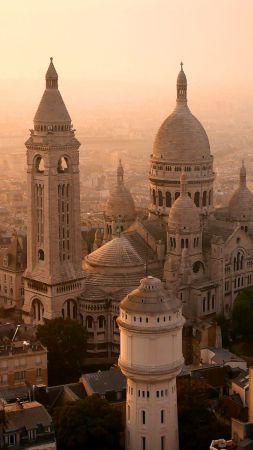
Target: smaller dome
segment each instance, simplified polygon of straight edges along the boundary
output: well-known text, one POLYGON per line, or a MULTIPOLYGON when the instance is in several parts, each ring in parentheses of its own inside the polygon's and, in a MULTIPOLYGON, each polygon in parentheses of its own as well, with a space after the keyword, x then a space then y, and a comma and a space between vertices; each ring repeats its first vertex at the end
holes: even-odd
POLYGON ((140 281, 140 286, 125 297, 125 298, 120 304, 120 308, 131 313, 155 313, 176 312, 181 308, 181 302, 175 296, 172 292, 165 289, 161 281, 157 278, 149 276, 140 281))
POLYGON ((111 220, 113 219, 115 220, 120 217, 127 221, 134 221, 136 217, 136 213, 134 201, 132 196, 130 192, 124 184, 124 170, 120 160, 117 170, 117 182, 111 191, 107 200, 105 210, 105 216, 111 220))
POLYGON ((122 237, 117 237, 111 240, 102 246, 98 249, 86 256, 86 260, 89 264, 93 266, 108 267, 115 267, 119 268, 143 265, 143 261, 132 245, 130 243, 124 236, 120 236, 122 237))
POLYGON ((248 189, 246 179, 246 169, 243 162, 240 171, 240 181, 239 186, 234 193, 231 198, 228 207, 230 220, 235 221, 253 221, 253 196, 252 192, 248 189))
POLYGON ((180 195, 177 199, 173 204, 170 210, 168 221, 168 227, 177 230, 182 229, 188 231, 199 231, 200 227, 200 215, 198 210, 194 202, 189 196, 187 192, 187 184, 186 175, 187 174, 183 173, 180 178, 181 186, 181 191, 180 195))

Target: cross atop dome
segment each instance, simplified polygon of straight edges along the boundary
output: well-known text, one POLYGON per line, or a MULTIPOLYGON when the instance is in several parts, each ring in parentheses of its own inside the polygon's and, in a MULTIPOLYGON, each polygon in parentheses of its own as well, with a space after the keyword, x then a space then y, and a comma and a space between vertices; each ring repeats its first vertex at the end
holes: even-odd
POLYGON ((185 73, 183 69, 183 64, 182 60, 180 64, 181 68, 181 69, 178 75, 177 80, 177 102, 184 103, 188 102, 187 101, 187 79, 185 73))

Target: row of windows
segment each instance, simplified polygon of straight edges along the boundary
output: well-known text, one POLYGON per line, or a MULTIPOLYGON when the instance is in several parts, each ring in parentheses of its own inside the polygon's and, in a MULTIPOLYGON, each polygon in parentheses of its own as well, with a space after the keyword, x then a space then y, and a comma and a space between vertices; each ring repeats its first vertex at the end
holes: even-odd
MULTIPOLYGON (((134 317, 134 321, 135 323, 138 319, 140 323, 142 323, 142 321, 144 318, 141 317, 137 318, 135 315, 134 317)), ((160 320, 161 318, 161 321, 165 322, 166 320, 166 316, 163 316, 163 318, 157 317, 157 321, 159 324, 160 320)), ((149 318, 147 317, 146 316, 145 321, 147 323, 149 322, 149 318)), ((168 320, 170 321, 171 320, 171 316, 168 316, 168 320)))
POLYGON ((70 211, 70 197, 71 193, 70 190, 71 188, 69 184, 64 185, 58 184, 58 209, 59 231, 59 257, 60 261, 64 261, 66 259, 70 259, 70 211))
MULTIPOLYGON (((189 239, 187 238, 182 238, 181 241, 181 249, 188 248, 189 248, 189 239)), ((175 249, 176 247, 176 239, 174 237, 170 237, 169 241, 170 243, 170 247, 171 249, 175 249)), ((196 248, 199 246, 199 238, 197 237, 198 238, 194 238, 193 243, 193 247, 196 248)))
MULTIPOLYGON (((139 390, 138 391, 138 397, 146 398, 150 398, 150 392, 148 389, 147 391, 141 390, 143 391, 139 390)), ((162 397, 161 398, 165 396, 168 396, 168 389, 164 389, 166 390, 157 390, 156 393, 156 397, 158 398, 162 397)))
POLYGON ((34 127, 35 131, 41 132, 54 131, 68 131, 72 128, 71 127, 70 125, 37 125, 34 127))
MULTIPOLYGON (((147 448, 147 437, 143 436, 141 438, 141 450, 147 450, 148 446, 147 448)), ((165 450, 165 436, 161 436, 160 441, 160 448, 161 450, 165 450)), ((156 449, 158 450, 158 448, 156 449)))
MULTIPOLYGON (((86 328, 89 329, 93 329, 95 324, 94 318, 91 316, 87 316, 86 319, 86 328)), ((98 325, 99 329, 104 329, 106 325, 106 321, 105 317, 101 315, 101 316, 98 317, 98 325)), ((114 316, 112 319, 112 324, 114 329, 119 327, 118 326, 117 321, 116 322, 117 316, 114 316)))
MULTIPOLYGON (((242 276, 234 279, 233 283, 234 287, 234 289, 238 289, 239 288, 244 287, 244 276, 242 276)), ((228 292, 230 289, 230 281, 228 280, 226 281, 225 282, 225 292, 228 292)), ((246 278, 247 284, 250 285, 252 280, 252 276, 250 273, 246 278)))
MULTIPOLYGON (((140 412, 141 418, 141 423, 142 425, 146 425, 147 414, 145 410, 141 410, 140 412)), ((160 420, 161 424, 164 424, 165 422, 165 410, 161 410, 160 413, 160 420)), ((131 412, 130 405, 128 405, 127 410, 127 416, 129 423, 131 419, 131 412)))
MULTIPOLYGON (((174 171, 179 172, 183 171, 188 172, 195 170, 193 171, 199 171, 201 170, 201 166, 193 166, 195 167, 189 166, 176 166, 166 165, 164 166, 160 164, 153 164, 152 167, 155 170, 159 170, 174 171)), ((204 171, 209 170, 213 169, 212 168, 211 164, 206 166, 202 166, 202 170, 204 171)))
POLYGON ((43 218, 44 212, 44 186, 40 184, 36 184, 35 187, 35 213, 37 233, 37 242, 39 245, 43 244, 44 240, 44 216, 43 218))
MULTIPOLYGON (((173 202, 173 200, 171 192, 166 191, 165 196, 164 196, 162 191, 158 189, 157 194, 155 189, 153 189, 152 192, 153 204, 161 207, 165 206, 167 207, 171 207, 173 202)), ((202 195, 202 203, 201 201, 201 197, 200 192, 195 192, 194 195, 194 202, 197 207, 201 207, 199 206, 205 207, 212 204, 212 190, 208 191, 204 191, 202 195)), ((178 190, 174 195, 174 201, 180 196, 180 192, 178 190)), ((188 193, 189 197, 191 197, 191 193, 189 191, 188 193)))

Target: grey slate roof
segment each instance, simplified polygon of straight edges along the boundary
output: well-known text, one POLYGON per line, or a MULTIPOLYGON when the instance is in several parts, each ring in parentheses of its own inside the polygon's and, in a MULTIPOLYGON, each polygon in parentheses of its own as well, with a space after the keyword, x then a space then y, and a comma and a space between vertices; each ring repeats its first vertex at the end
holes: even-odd
POLYGON ((158 220, 140 220, 140 222, 143 226, 153 238, 157 241, 161 240, 162 242, 166 242, 166 226, 158 220))
POLYGON ((221 237, 225 243, 230 236, 231 236, 235 229, 235 224, 232 224, 228 222, 222 221, 213 220, 209 220, 207 224, 207 228, 204 229, 203 234, 202 240, 203 242, 203 249, 207 249, 211 247, 211 241, 213 237, 214 236, 221 237))
POLYGON ((52 424, 52 420, 49 414, 43 406, 37 402, 28 402, 26 403, 22 403, 22 406, 16 404, 10 404, 5 406, 5 413, 7 424, 6 422, 5 430, 10 431, 19 430, 25 427, 28 430, 37 428, 38 425, 41 424, 46 427, 52 424))
POLYGON ((116 391, 114 392, 121 391, 126 389, 126 377, 124 376, 119 368, 112 367, 110 370, 104 371, 99 371, 95 373, 83 374, 82 377, 88 383, 94 394, 104 395, 107 392, 116 391))

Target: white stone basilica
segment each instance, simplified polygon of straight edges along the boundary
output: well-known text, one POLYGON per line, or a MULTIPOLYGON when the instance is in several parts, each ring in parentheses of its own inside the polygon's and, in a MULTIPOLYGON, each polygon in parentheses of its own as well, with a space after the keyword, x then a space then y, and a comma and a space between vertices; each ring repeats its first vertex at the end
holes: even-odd
POLYGON ((78 153, 79 143, 75 137, 70 117, 58 89, 58 76, 51 60, 46 77, 46 88, 34 120, 34 127, 26 144, 28 169, 28 261, 25 275, 25 298, 23 308, 24 320, 40 323, 45 319, 59 316, 76 318, 88 328, 88 350, 91 356, 111 357, 119 355, 119 331, 116 319, 119 313, 119 302, 131 291, 139 286, 139 281, 147 275, 162 279, 163 288, 173 292, 182 302, 183 312, 188 324, 202 330, 216 313, 228 314, 239 291, 245 287, 252 286, 253 264, 253 196, 247 187, 245 166, 241 167, 239 185, 226 208, 214 209, 213 184, 214 180, 213 159, 205 130, 189 109, 187 102, 187 81, 182 65, 177 80, 177 102, 174 111, 162 124, 155 139, 150 165, 150 198, 149 219, 138 220, 131 194, 124 185, 124 173, 122 165, 118 167, 116 184, 108 199, 105 214, 104 236, 97 236, 98 248, 81 261, 79 181, 78 153))

